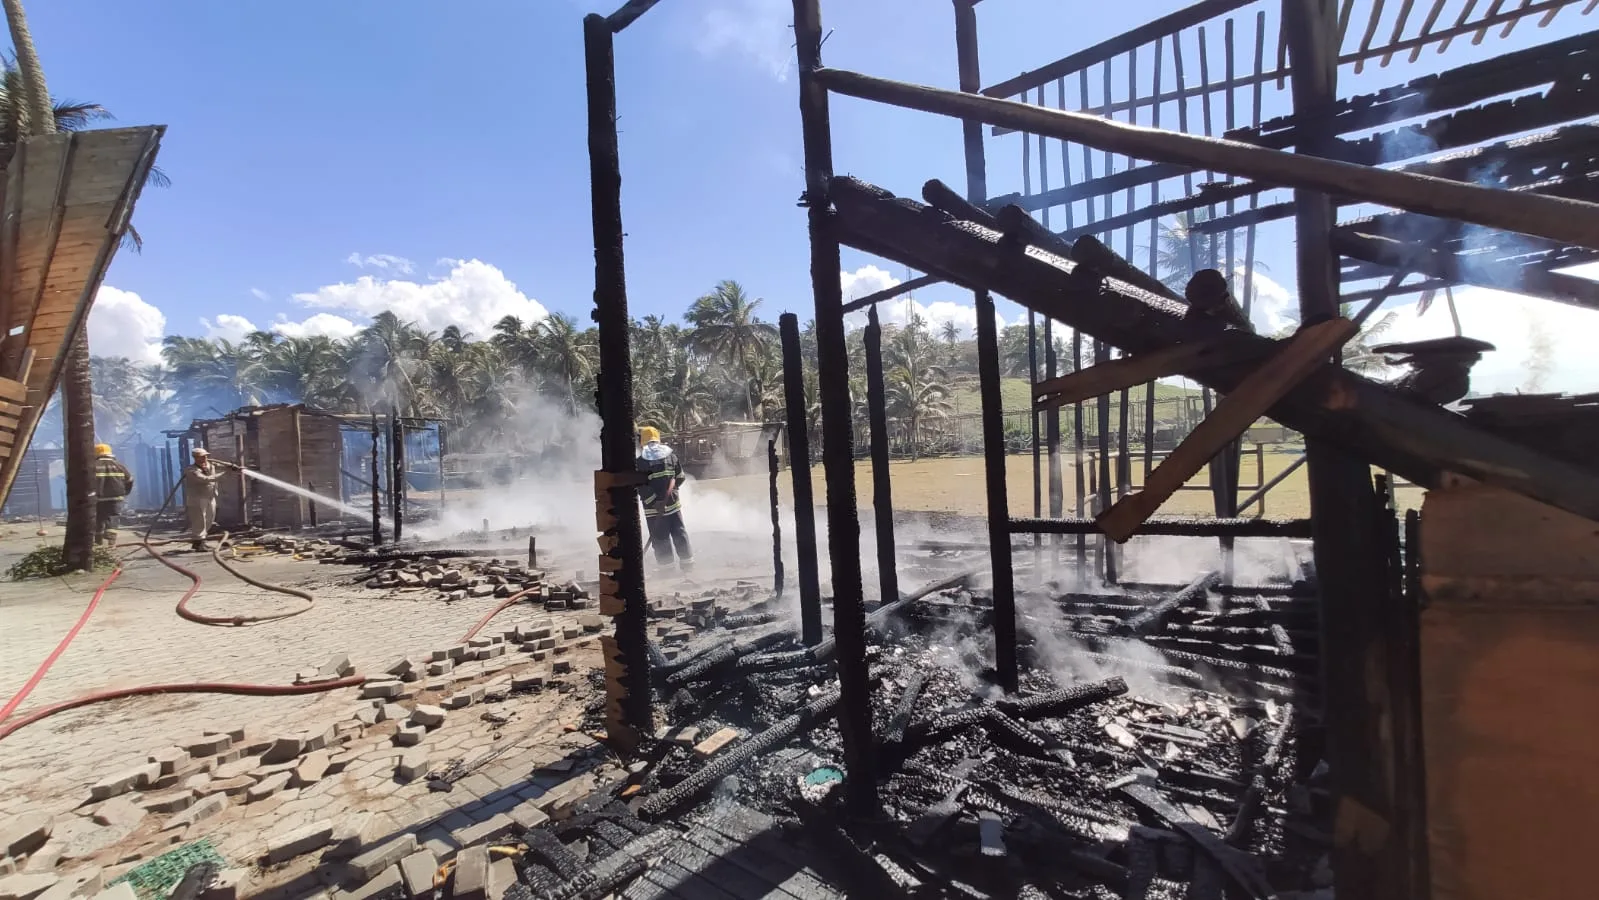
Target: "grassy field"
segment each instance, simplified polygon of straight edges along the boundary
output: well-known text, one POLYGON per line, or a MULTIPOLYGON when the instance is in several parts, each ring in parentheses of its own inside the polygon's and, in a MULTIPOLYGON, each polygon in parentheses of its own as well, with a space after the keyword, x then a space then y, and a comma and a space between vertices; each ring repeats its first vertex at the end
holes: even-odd
MULTIPOLYGON (((987 510, 983 458, 974 456, 893 461, 891 471, 895 509, 903 511, 939 511, 981 516, 987 510)), ((1303 465, 1266 495, 1265 515, 1275 518, 1305 517, 1309 512, 1309 493, 1303 465)), ((1016 516, 1032 515, 1032 456, 1028 454, 1007 456, 1007 482, 1011 511, 1016 516)), ((1203 472, 1163 506, 1160 513, 1209 515, 1213 510, 1207 474, 1203 472)), ((767 476, 763 474, 705 480, 703 487, 723 492, 742 502, 766 505, 768 494, 767 476)), ((1268 448, 1264 454, 1265 480, 1269 480, 1297 459, 1302 448, 1289 446, 1276 449, 1268 448)), ((855 468, 858 503, 863 510, 871 507, 871 461, 858 460, 855 468)), ((1260 478, 1254 454, 1245 454, 1240 475, 1240 501, 1252 493, 1260 478)), ((1067 515, 1072 513, 1075 475, 1069 454, 1062 460, 1063 484, 1067 515)), ((1408 484, 1399 486, 1395 495, 1401 508, 1419 506, 1422 490, 1408 484)), ((813 467, 813 482, 818 506, 825 501, 825 480, 820 466, 813 467)), ((791 503, 789 474, 784 472, 778 483, 782 504, 791 503)), ((1132 468, 1135 488, 1143 483, 1142 457, 1135 455, 1132 468)), ((1047 515, 1047 467, 1043 481, 1044 503, 1047 515)), ((1259 516, 1258 506, 1248 512, 1259 516)))

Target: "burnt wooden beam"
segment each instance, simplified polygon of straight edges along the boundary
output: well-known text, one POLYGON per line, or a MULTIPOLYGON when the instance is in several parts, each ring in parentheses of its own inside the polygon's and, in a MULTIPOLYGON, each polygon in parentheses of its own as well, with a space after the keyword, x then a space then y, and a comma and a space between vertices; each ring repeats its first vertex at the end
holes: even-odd
POLYGON ((814 76, 829 91, 925 112, 1022 128, 1030 132, 1158 162, 1166 162, 1216 171, 1284 186, 1323 191, 1360 200, 1587 246, 1599 246, 1599 205, 1527 193, 1493 190, 1453 181, 1362 166, 1264 148, 1243 143, 1158 130, 1033 105, 884 79, 844 70, 821 69, 814 76))
POLYGON ((1231 336, 1233 332, 1224 332, 1212 337, 1108 361, 1035 384, 1033 390, 1035 409, 1045 409, 1082 401, 1121 389, 1211 366, 1250 361, 1262 348, 1257 345, 1241 346, 1231 336))
MULTIPOLYGON (((1309 519, 1273 519, 1261 517, 1238 518, 1155 516, 1141 524, 1135 534, 1139 536, 1232 537, 1274 537, 1307 539, 1311 537, 1311 525, 1309 519)), ((1012 518, 1008 529, 1014 534, 1088 535, 1101 533, 1094 519, 1072 517, 1052 519, 1030 518, 1012 518)))
POLYGON ((1144 272, 1093 236, 1085 234, 1077 238, 1071 246, 1070 257, 1074 261, 1098 270, 1108 276, 1119 279, 1151 293, 1176 301, 1183 300, 1175 291, 1151 275, 1144 272))
POLYGON ((893 286, 847 302, 840 308, 846 314, 871 307, 878 303, 892 299, 930 285, 940 283, 941 279, 928 275, 922 275, 893 286))
POLYGON ((605 19, 613 34, 619 33, 635 21, 660 1, 658 0, 630 0, 605 19))
POLYGON ((1158 508, 1223 449, 1263 416, 1264 412, 1327 361, 1358 329, 1349 319, 1337 318, 1306 326, 1279 347, 1270 359, 1244 378, 1149 475, 1142 490, 1124 497, 1096 518, 1105 534, 1124 544, 1158 508))
MULTIPOLYGON (((958 283, 984 285, 1020 304, 1135 354, 1216 335, 1216 322, 1187 316, 1188 307, 1170 300, 1115 287, 1083 267, 1039 251, 1007 244, 999 232, 935 212, 852 178, 834 178, 829 192, 835 210, 832 225, 841 240, 854 245, 861 234, 885 257, 958 283)), ((1599 521, 1599 477, 1535 450, 1479 430, 1457 414, 1404 397, 1379 384, 1342 370, 1318 372, 1272 407, 1269 417, 1308 436, 1325 438, 1370 464, 1381 466, 1425 487, 1436 483, 1441 472, 1458 472, 1599 521)), ((1183 373, 1208 387, 1226 394, 1248 373, 1248 366, 1218 366, 1183 373)), ((1238 332, 1239 346, 1272 346, 1270 338, 1238 332)))
POLYGON ((809 424, 805 394, 802 352, 797 314, 781 313, 779 325, 787 422, 788 453, 794 508, 802 641, 807 646, 813 646, 823 641, 823 629, 809 434, 809 424))
POLYGON ((1599 310, 1599 283, 1581 277, 1526 268, 1510 263, 1478 259, 1439 251, 1424 244, 1400 241, 1343 227, 1334 229, 1331 236, 1332 248, 1343 255, 1399 270, 1413 272, 1454 282, 1537 296, 1585 309, 1599 310))

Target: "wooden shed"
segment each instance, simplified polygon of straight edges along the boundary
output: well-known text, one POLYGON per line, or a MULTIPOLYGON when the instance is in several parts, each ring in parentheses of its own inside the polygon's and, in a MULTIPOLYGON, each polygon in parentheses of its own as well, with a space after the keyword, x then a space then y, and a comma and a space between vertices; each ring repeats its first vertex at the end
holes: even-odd
MULTIPOLYGON (((337 418, 309 409, 302 404, 243 408, 219 419, 194 422, 199 446, 205 447, 214 458, 242 465, 279 480, 336 496, 340 481, 341 429, 337 418)), ((224 528, 249 524, 267 528, 300 528, 310 523, 312 514, 304 497, 241 475, 222 480, 219 491, 217 521, 224 528)))

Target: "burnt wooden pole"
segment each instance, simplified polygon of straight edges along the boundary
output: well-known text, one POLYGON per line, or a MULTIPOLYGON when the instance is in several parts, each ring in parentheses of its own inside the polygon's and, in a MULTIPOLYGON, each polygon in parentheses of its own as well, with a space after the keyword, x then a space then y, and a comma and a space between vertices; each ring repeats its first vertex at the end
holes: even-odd
POLYGON ((371 498, 371 523, 372 545, 376 547, 382 544, 380 492, 379 450, 381 435, 377 414, 373 411, 370 424, 371 450, 370 472, 371 480, 370 488, 371 498))
POLYGON ((771 518, 773 533, 773 585, 774 594, 781 596, 785 586, 785 576, 782 553, 782 537, 780 517, 779 486, 780 463, 776 438, 768 440, 769 491, 771 518))
MULTIPOLYGON (((1316 572, 1321 593, 1321 651, 1326 753, 1332 783, 1336 841, 1332 856, 1336 890, 1341 895, 1387 900, 1417 896, 1401 876, 1405 868, 1396 851, 1403 846, 1390 787, 1395 756, 1386 694, 1391 678, 1382 626, 1390 591, 1385 579, 1387 553, 1375 524, 1380 514, 1367 463, 1322 440, 1306 440, 1316 572)), ((1338 31, 1333 0, 1283 0, 1284 16, 1291 57, 1294 111, 1301 137, 1297 151, 1308 154, 1326 153, 1334 143, 1328 111, 1336 96, 1338 31)), ((1339 263, 1329 244, 1336 217, 1334 201, 1326 194, 1303 188, 1295 192, 1298 283, 1302 326, 1339 314, 1339 263)))
POLYGON ((867 394, 873 479, 873 500, 875 523, 875 534, 880 587, 880 603, 887 604, 899 599, 895 550, 895 544, 886 405, 886 390, 882 356, 881 328, 876 307, 868 308, 868 323, 864 335, 867 375, 867 394))
POLYGON ((793 497, 802 639, 807 646, 813 646, 822 640, 822 623, 818 558, 809 438, 808 410, 804 387, 803 364, 797 314, 785 313, 779 317, 787 420, 788 455, 793 497))
POLYGON ((405 501, 405 435, 403 423, 396 406, 391 415, 390 484, 394 542, 399 543, 402 537, 405 501))
MULTIPOLYGON (((1009 511, 1006 478, 1006 446, 1003 423, 995 303, 987 290, 978 290, 974 294, 987 497, 987 516, 991 561, 996 669, 1000 685, 1007 691, 1017 690, 1018 673, 1013 564, 1009 528, 1009 511)), ((981 88, 974 0, 954 0, 960 91, 976 94, 981 88)), ((962 122, 967 179, 967 200, 980 205, 986 200, 986 161, 982 137, 982 124, 973 118, 962 122)))
POLYGON ((821 64, 822 27, 818 0, 793 0, 805 173, 811 273, 814 295, 823 431, 823 462, 827 488, 828 536, 834 598, 834 627, 841 694, 839 720, 847 772, 846 804, 854 816, 875 816, 879 807, 873 769, 871 691, 865 654, 865 624, 853 455, 853 441, 839 242, 830 225, 828 186, 833 173, 829 102, 826 88, 814 77, 821 64))
POLYGON ((642 534, 637 497, 629 320, 626 295, 613 40, 613 26, 603 15, 591 14, 584 18, 584 31, 592 216, 595 264, 595 308, 591 314, 599 333, 598 409, 602 420, 601 439, 602 472, 596 475, 597 526, 600 533, 601 613, 613 617, 614 634, 602 636, 607 692, 606 721, 608 736, 626 751, 654 731, 650 683, 642 534))

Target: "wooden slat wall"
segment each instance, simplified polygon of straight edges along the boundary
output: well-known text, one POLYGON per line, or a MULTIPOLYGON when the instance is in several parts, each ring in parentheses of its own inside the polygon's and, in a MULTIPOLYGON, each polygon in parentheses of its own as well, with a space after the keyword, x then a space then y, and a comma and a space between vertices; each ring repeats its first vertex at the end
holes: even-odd
MULTIPOLYGON (((336 420, 316 415, 301 415, 301 438, 302 484, 313 485, 315 492, 335 499, 339 497, 341 486, 342 437, 339 424, 336 420)), ((336 510, 322 505, 316 510, 317 521, 324 522, 342 515, 336 510)))
MULTIPOLYGON (((300 411, 296 408, 282 408, 266 411, 255 417, 259 453, 255 460, 262 473, 293 484, 299 484, 298 446, 295 433, 295 420, 300 411)), ((304 519, 303 502, 298 496, 270 485, 258 484, 253 485, 261 498, 261 526, 265 528, 298 528, 304 519)))
POLYGON ((1599 533, 1592 522, 1498 489, 1472 485, 1428 492, 1422 511, 1422 573, 1428 606, 1421 616, 1422 688, 1432 895, 1435 900, 1565 900, 1583 893, 1582 884, 1591 882, 1591 861, 1599 823, 1599 597, 1599 533))

